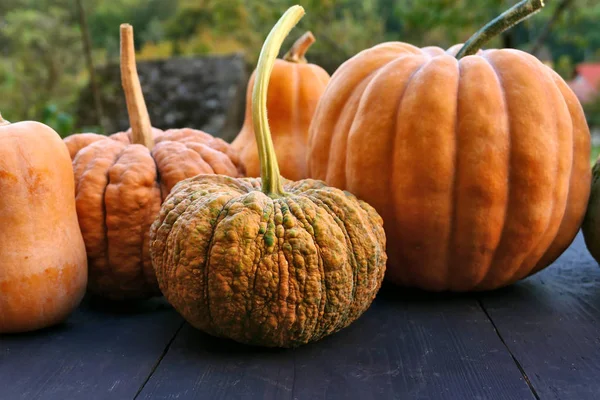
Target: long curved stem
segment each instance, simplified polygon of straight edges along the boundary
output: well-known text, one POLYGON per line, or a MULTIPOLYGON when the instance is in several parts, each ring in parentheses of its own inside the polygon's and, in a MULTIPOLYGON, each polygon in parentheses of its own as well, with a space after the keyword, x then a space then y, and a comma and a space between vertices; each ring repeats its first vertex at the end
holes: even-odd
POLYGON ((10 125, 9 124, 11 123, 8 121, 3 119, 2 115, 0 113, 0 126, 10 125))
POLYGON ((498 35, 541 10, 544 6, 543 0, 522 0, 487 24, 468 39, 456 55, 456 59, 475 54, 487 42, 492 38, 498 35))
POLYGON ((252 94, 252 114, 253 126, 257 143, 261 169, 262 191, 269 196, 277 197, 284 194, 281 178, 267 118, 267 95, 269 82, 274 63, 278 55, 284 40, 291 30, 305 14, 303 7, 297 5, 289 8, 274 26, 264 42, 258 61, 255 83, 252 94))
POLYGON ((120 29, 120 62, 122 86, 124 91, 132 133, 132 142, 136 144, 142 144, 151 150, 154 145, 154 141, 151 123, 138 76, 135 58, 135 52, 133 36, 133 27, 129 24, 121 24, 120 29))
POLYGON ((301 63, 306 63, 307 61, 305 57, 306 53, 310 47, 316 40, 311 31, 306 31, 301 37, 296 40, 288 52, 284 55, 283 59, 290 62, 301 63))

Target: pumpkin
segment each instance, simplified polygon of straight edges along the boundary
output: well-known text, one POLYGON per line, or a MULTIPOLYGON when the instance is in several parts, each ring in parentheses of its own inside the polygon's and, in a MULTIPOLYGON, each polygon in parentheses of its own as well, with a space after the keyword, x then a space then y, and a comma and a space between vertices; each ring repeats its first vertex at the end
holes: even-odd
POLYGON ((593 166, 592 173, 591 191, 588 204, 582 225, 582 231, 585 244, 590 253, 596 261, 600 263, 600 181, 600 158, 598 158, 593 166))
POLYGON ((64 321, 80 303, 84 295, 87 281, 87 264, 84 242, 78 225, 75 207, 73 172, 68 152, 60 137, 52 128, 37 122, 29 121, 10 124, 0 117, 0 220, 2 224, 0 228, 0 333, 12 333, 36 330, 64 321))
MULTIPOLYGON (((283 58, 275 60, 268 92, 267 107, 275 151, 280 162, 281 174, 288 179, 295 180, 307 178, 306 156, 309 126, 317 104, 330 78, 328 73, 318 65, 307 63, 305 53, 315 40, 311 32, 305 32, 293 45, 283 58)), ((256 76, 256 70, 251 76, 247 89, 245 120, 240 132, 232 143, 232 147, 238 151, 248 177, 258 177, 260 173, 260 165, 253 125, 251 106, 251 97, 256 76)))
POLYGON ((124 23, 121 27, 121 73, 131 126, 129 131, 116 133, 109 136, 88 133, 72 135, 65 139, 73 160, 77 213, 86 246, 89 263, 89 292, 97 296, 113 300, 141 299, 160 295, 149 255, 148 230, 158 211, 162 202, 177 181, 202 173, 212 173, 239 176, 243 171, 236 154, 226 142, 201 131, 190 129, 171 129, 164 131, 151 127, 136 69, 132 27, 124 23))
POLYGON ((181 181, 174 188, 162 206, 158 217, 151 227, 151 254, 160 288, 166 299, 191 325, 211 335, 228 338, 246 344, 270 347, 295 347, 324 337, 349 325, 368 308, 379 289, 385 272, 385 237, 381 218, 372 207, 348 193, 313 180, 290 181, 280 176, 266 115, 267 94, 270 72, 282 41, 304 13, 303 7, 293 6, 282 16, 265 41, 258 61, 256 85, 253 90, 252 105, 253 121, 261 164, 261 178, 234 178, 221 175, 201 175, 181 181))
POLYGON ((433 47, 420 48, 401 42, 382 43, 359 53, 348 60, 336 71, 320 101, 310 128, 308 162, 311 177, 352 192, 375 207, 385 220, 389 262, 386 279, 398 285, 434 291, 490 290, 511 284, 548 266, 569 246, 579 229, 589 196, 590 135, 581 106, 572 91, 556 73, 526 52, 512 49, 478 50, 486 40, 543 6, 540 0, 524 0, 476 33, 464 46, 454 46, 448 51, 433 47))

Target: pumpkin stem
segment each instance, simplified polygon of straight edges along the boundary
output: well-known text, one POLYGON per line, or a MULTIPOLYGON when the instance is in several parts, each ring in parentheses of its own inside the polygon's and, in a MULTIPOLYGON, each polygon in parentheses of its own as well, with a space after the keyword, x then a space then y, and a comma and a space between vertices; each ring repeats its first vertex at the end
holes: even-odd
POLYGON ((129 24, 121 24, 120 29, 120 62, 122 86, 124 91, 132 133, 132 142, 135 144, 141 144, 152 150, 154 143, 153 133, 149 116, 138 75, 135 58, 135 52, 133 36, 133 27, 129 24))
POLYGON ((285 54, 283 58, 285 61, 297 63, 307 63, 305 56, 306 53, 310 47, 316 40, 311 31, 307 31, 293 44, 289 51, 285 54))
POLYGON ((261 169, 262 190, 267 196, 276 197, 284 194, 281 178, 267 118, 267 95, 270 76, 276 59, 284 40, 291 30, 295 26, 305 13, 303 7, 297 5, 289 8, 283 15, 272 29, 265 41, 261 50, 256 71, 255 83, 252 93, 252 114, 253 126, 257 143, 261 169))
POLYGON ((11 123, 8 121, 3 119, 2 115, 0 113, 0 126, 8 125, 11 123))
POLYGON ((497 17, 471 36, 458 52, 455 58, 459 59, 465 56, 476 54, 481 47, 492 38, 498 35, 541 10, 544 6, 543 0, 523 0, 518 3, 497 17))

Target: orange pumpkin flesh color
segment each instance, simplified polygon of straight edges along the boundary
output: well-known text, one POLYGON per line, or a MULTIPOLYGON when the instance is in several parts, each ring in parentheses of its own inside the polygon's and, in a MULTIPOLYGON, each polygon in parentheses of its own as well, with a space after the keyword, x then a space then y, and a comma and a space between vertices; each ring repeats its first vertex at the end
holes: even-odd
POLYGON ((131 126, 129 132, 121 132, 108 136, 93 134, 75 134, 64 139, 72 158, 76 185, 76 198, 77 212, 88 255, 89 265, 89 277, 88 290, 95 295, 114 300, 143 299, 160 294, 149 255, 148 230, 164 199, 175 184, 181 180, 201 173, 240 176, 243 170, 234 151, 229 144, 204 132, 191 129, 172 129, 164 131, 152 127, 137 74, 133 41, 133 27, 124 23, 121 27, 121 75, 131 126))
POLYGON ((79 304, 84 296, 87 279, 87 267, 85 247, 77 221, 75 206, 73 173, 68 151, 57 133, 47 126, 37 122, 26 121, 10 124, 0 117, 0 220, 3 224, 0 228, 0 333, 12 333, 36 330, 56 324, 64 320, 79 304))
POLYGON ((385 237, 381 218, 374 209, 351 194, 313 180, 290 181, 281 177, 267 119, 267 97, 270 73, 284 38, 304 14, 302 6, 292 6, 282 16, 266 38, 259 57, 257 79, 252 98, 253 121, 261 163, 261 178, 233 178, 216 175, 201 175, 179 182, 165 201, 150 231, 152 260, 161 289, 166 299, 191 325, 212 335, 224 337, 248 344, 272 347, 294 347, 318 340, 350 325, 366 311, 379 290, 385 271, 385 237))
MULTIPOLYGON (((311 32, 307 32, 298 39, 282 59, 277 59, 274 65, 270 84, 268 90, 267 106, 275 150, 280 164, 281 175, 288 179, 297 180, 307 178, 308 174, 306 163, 307 146, 309 126, 318 102, 330 78, 329 74, 318 65, 307 63, 305 53, 315 40, 311 32)), ((260 165, 252 119, 251 99, 256 73, 256 69, 249 80, 246 98, 247 103, 244 123, 240 132, 232 143, 232 147, 239 152, 241 161, 244 165, 248 177, 260 177, 260 165)))
POLYGON ((321 99, 310 129, 309 148, 309 169, 311 177, 350 191, 375 207, 385 221, 389 260, 386 278, 396 284, 436 291, 488 290, 508 285, 548 266, 569 246, 578 231, 585 212, 590 190, 590 135, 582 109, 576 97, 560 76, 528 53, 511 49, 479 51, 479 47, 490 37, 513 25, 542 7, 542 1, 525 0, 493 21, 472 37, 455 57, 456 46, 447 52, 435 47, 420 48, 401 42, 383 43, 357 54, 337 70, 321 99))

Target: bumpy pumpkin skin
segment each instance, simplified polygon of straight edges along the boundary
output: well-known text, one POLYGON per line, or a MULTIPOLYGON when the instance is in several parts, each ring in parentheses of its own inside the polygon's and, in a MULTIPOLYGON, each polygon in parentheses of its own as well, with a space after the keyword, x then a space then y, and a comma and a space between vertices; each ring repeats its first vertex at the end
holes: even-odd
MULTIPOLYGON (((329 74, 319 66, 314 64, 292 62, 277 58, 274 65, 268 90, 267 107, 274 145, 282 176, 291 180, 299 180, 308 177, 306 158, 309 127, 318 102, 330 78, 329 74)), ((232 147, 238 151, 248 177, 260 177, 260 165, 252 119, 251 108, 251 98, 256 72, 254 71, 248 83, 246 99, 247 104, 244 123, 240 132, 232 143, 232 147)))
POLYGON ((140 299, 160 295, 149 254, 148 231, 159 210, 161 203, 176 183, 183 179, 203 173, 209 174, 216 173, 239 177, 243 172, 236 154, 226 142, 201 131, 189 129, 174 129, 163 131, 153 128, 155 145, 151 151, 143 145, 131 143, 131 132, 122 132, 107 136, 92 134, 72 135, 64 139, 73 160, 77 213, 89 259, 89 279, 88 288, 91 293, 113 300, 140 299))
POLYGON ((582 224, 582 231, 585 243, 587 248, 596 261, 600 263, 600 161, 597 159, 592 171, 592 180, 590 197, 584 220, 582 224))
POLYGON ((78 225, 75 205, 73 172, 68 152, 59 135, 48 126, 35 122, 20 122, 0 127, 0 247, 0 333, 12 333, 36 330, 62 322, 80 304, 85 292, 87 280, 87 263, 84 242, 78 225))
POLYGON ((531 55, 517 50, 488 50, 457 60, 454 55, 459 45, 446 52, 434 47, 420 49, 409 44, 396 42, 381 44, 357 54, 337 70, 321 99, 310 129, 308 161, 310 177, 350 191, 376 208, 385 221, 389 261, 387 277, 396 284, 436 291, 486 290, 505 286, 540 270, 555 260, 574 239, 584 216, 590 189, 590 134, 579 101, 561 78, 531 55))
POLYGON ((151 254, 160 288, 167 300, 193 326, 212 335, 227 337, 242 343, 273 347, 294 347, 326 336, 348 325, 362 314, 371 303, 380 287, 386 264, 385 237, 381 218, 372 207, 341 190, 324 186, 323 182, 308 180, 297 182, 284 181, 285 196, 272 198, 261 192, 261 180, 252 178, 234 179, 224 176, 202 175, 179 182, 164 203, 157 219, 151 227, 151 254))

